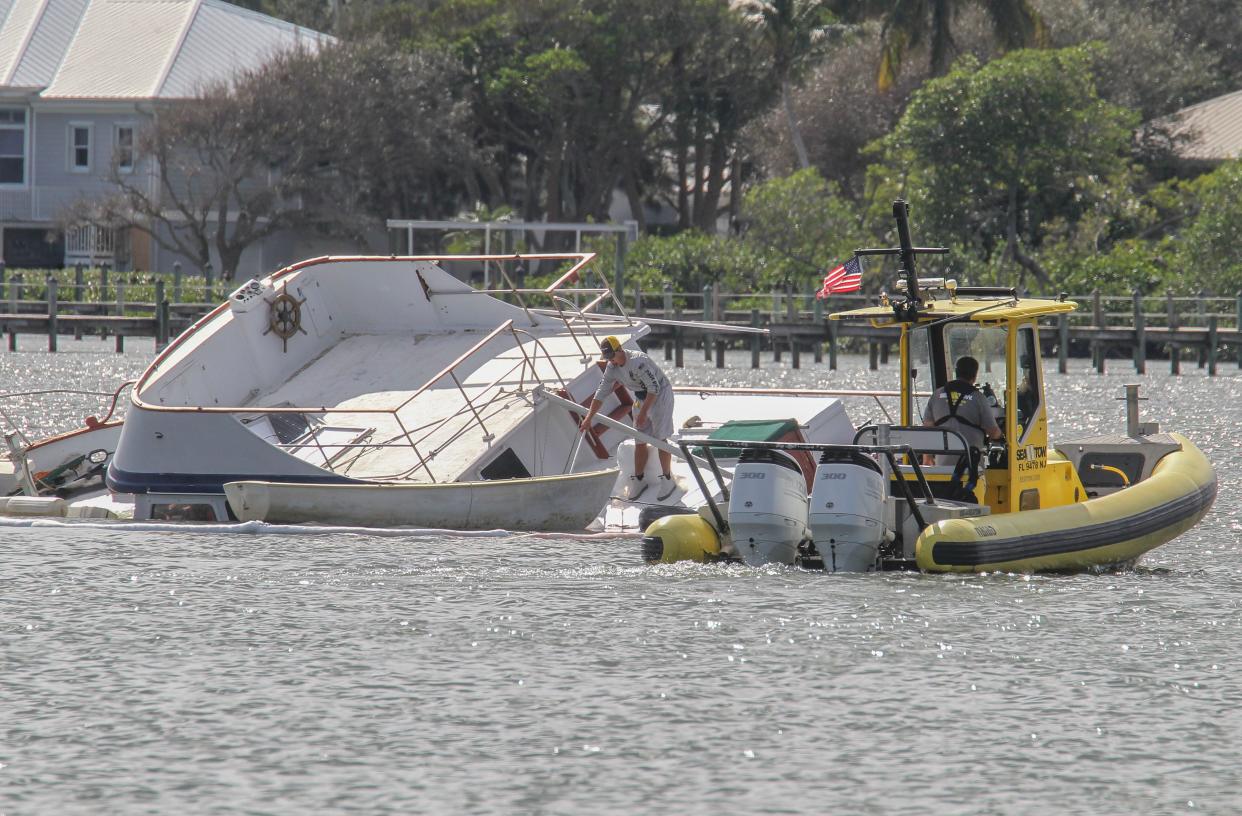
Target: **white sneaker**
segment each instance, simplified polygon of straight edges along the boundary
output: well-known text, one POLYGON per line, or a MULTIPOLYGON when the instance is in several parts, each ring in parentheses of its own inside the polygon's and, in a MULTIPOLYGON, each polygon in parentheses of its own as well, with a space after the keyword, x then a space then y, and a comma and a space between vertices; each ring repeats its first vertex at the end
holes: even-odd
POLYGON ((658 483, 657 501, 665 501, 674 493, 678 486, 675 479, 662 473, 658 478, 657 485, 658 483))
POLYGON ((627 496, 628 500, 633 501, 637 500, 647 489, 649 485, 641 478, 637 476, 631 476, 627 496))

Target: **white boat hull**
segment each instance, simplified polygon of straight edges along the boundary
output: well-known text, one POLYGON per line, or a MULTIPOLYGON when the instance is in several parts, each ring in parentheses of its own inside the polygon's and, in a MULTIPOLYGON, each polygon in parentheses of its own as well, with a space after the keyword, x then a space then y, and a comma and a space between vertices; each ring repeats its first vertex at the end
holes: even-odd
POLYGON ((253 481, 229 482, 223 486, 230 506, 239 520, 278 523, 318 523, 381 527, 413 526, 461 530, 497 529, 539 531, 583 531, 608 501, 619 472, 615 469, 565 475, 501 480, 424 484, 399 483, 331 485, 253 481))

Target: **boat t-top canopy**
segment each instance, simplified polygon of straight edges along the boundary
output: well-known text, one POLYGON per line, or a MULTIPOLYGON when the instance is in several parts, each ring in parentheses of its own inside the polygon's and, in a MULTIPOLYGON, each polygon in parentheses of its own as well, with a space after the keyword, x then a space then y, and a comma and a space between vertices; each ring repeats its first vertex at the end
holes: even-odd
MULTIPOLYGON (((1078 307, 1075 301, 1035 298, 979 296, 971 294, 969 289, 946 289, 949 299, 923 301, 914 324, 953 320, 971 321, 986 323, 1023 320, 1028 318, 1073 311, 1078 307)), ((911 321, 899 319, 885 295, 879 305, 830 314, 830 320, 867 320, 877 327, 900 325, 911 321)), ((922 290, 925 295, 934 295, 938 290, 926 285, 922 290)))

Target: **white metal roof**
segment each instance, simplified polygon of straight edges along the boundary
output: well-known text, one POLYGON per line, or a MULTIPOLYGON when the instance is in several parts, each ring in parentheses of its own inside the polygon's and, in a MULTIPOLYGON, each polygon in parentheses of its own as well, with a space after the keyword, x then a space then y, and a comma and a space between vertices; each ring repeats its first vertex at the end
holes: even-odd
POLYGON ((43 88, 40 97, 50 99, 137 100, 190 98, 207 83, 227 79, 239 70, 257 67, 278 51, 300 44, 314 49, 330 37, 217 0, 0 0, 0 87, 43 88))
POLYGON ((277 53, 298 45, 315 48, 329 37, 216 0, 203 0, 158 94, 165 98, 186 98, 194 96, 206 81, 225 79, 236 69, 258 67, 277 53))
POLYGON ((43 0, 11 0, 0 29, 0 76, 3 80, 3 85, 12 85, 11 79, 17 65, 29 42, 34 29, 43 9, 43 0))
POLYGON ((1184 108, 1176 114, 1175 133, 1193 133, 1191 141, 1179 149, 1178 153, 1184 158, 1209 161, 1222 161, 1242 157, 1242 91, 1237 91, 1184 108))
POLYGON ((15 68, 9 84, 22 87, 44 87, 51 81, 80 22, 89 0, 64 0, 60 2, 47 3, 18 64, 15 68))

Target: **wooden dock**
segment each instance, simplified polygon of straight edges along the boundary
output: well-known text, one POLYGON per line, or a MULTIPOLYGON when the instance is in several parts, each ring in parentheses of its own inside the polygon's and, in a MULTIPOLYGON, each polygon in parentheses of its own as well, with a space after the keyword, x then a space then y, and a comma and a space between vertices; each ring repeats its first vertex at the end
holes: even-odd
MULTIPOLYGON (((635 292, 632 311, 633 316, 719 323, 763 329, 767 334, 720 333, 700 326, 653 324, 643 344, 663 348, 664 358, 681 368, 687 348, 723 369, 727 350, 749 350, 750 366, 758 369, 766 352, 775 363, 788 354, 791 367, 801 368, 803 354, 836 370, 839 354, 867 352, 872 370, 888 362, 900 337, 895 328, 876 328, 861 322, 828 320, 830 312, 858 307, 875 300, 864 296, 837 296, 826 302, 800 295, 724 295, 707 286, 702 293, 635 292), (735 308, 761 302, 765 308, 735 308)), ((1067 371, 1069 357, 1090 357, 1096 370, 1102 374, 1110 362, 1125 361, 1144 374, 1149 359, 1168 358, 1171 373, 1179 374, 1186 354, 1214 377, 1222 360, 1233 359, 1242 368, 1242 293, 1235 298, 1209 298, 1204 295, 1118 298, 1093 293, 1078 299, 1080 311, 1041 322, 1040 334, 1045 360, 1057 359, 1060 372, 1067 371)), ((126 302, 122 283, 118 287, 116 301, 59 300, 55 279, 46 282, 47 300, 18 300, 20 286, 8 286, 8 297, 0 301, 0 331, 8 335, 8 350, 16 350, 19 334, 46 336, 49 351, 56 351, 61 335, 114 337, 116 352, 123 352, 126 338, 154 338, 159 349, 218 304, 211 302, 170 302, 164 295, 164 282, 156 281, 153 301, 126 302)))
MULTIPOLYGON (((726 295, 707 287, 700 294, 635 293, 633 314, 644 317, 707 321, 767 329, 768 335, 716 334, 697 328, 654 324, 646 342, 664 348, 664 358, 681 367, 688 346, 723 368, 726 349, 749 349, 751 368, 759 368, 764 350, 778 363, 789 353, 791 367, 800 368, 803 355, 809 352, 817 365, 827 356, 830 369, 836 370, 838 354, 866 350, 872 370, 885 363, 896 350, 900 332, 894 328, 876 328, 861 322, 828 320, 828 314, 874 303, 873 296, 837 296, 826 302, 799 295, 726 295), (765 307, 743 310, 727 308, 730 301, 753 302, 771 297, 765 307)), ((1180 374, 1183 356, 1188 353, 1213 377, 1221 361, 1230 358, 1242 366, 1242 292, 1232 298, 1209 298, 1204 292, 1191 296, 1108 297, 1096 292, 1068 299, 1080 303, 1079 311, 1040 322, 1040 339, 1045 359, 1057 358, 1059 372, 1067 372, 1069 357, 1089 357, 1096 371, 1103 374, 1109 362, 1128 361, 1138 373, 1145 373, 1148 359, 1168 358, 1171 373, 1180 374)))
MULTIPOLYGON (((789 355, 791 368, 801 368, 802 356, 809 353, 817 365, 827 357, 830 370, 836 370, 839 354, 866 350, 872 371, 888 362, 890 355, 896 354, 900 331, 894 328, 876 328, 864 324, 825 320, 821 322, 767 323, 768 335, 721 335, 695 328, 654 325, 644 341, 650 346, 663 346, 665 359, 682 368, 686 347, 703 352, 706 360, 715 360, 716 367, 723 369, 726 349, 750 349, 750 368, 760 368, 763 352, 769 352, 774 363, 789 355)), ((1110 360, 1132 362, 1137 373, 1145 373, 1148 359, 1167 355, 1172 374, 1180 374, 1183 354, 1189 349, 1211 376, 1216 376, 1219 363, 1226 355, 1242 363, 1242 333, 1235 329, 1183 327, 1174 329, 1159 327, 1142 329, 1085 325, 1071 326, 1065 317, 1059 321, 1041 323, 1041 346, 1045 359, 1057 358, 1059 372, 1066 373, 1070 357, 1090 357, 1097 372, 1104 373, 1110 360)))

